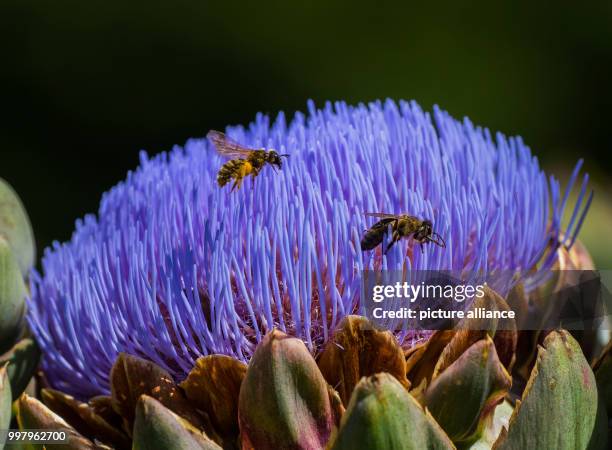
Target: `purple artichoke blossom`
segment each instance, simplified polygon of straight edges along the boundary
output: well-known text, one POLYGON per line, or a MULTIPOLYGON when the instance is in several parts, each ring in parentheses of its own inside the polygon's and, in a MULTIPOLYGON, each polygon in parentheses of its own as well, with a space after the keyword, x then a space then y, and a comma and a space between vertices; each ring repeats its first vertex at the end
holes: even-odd
POLYGON ((269 117, 260 114, 249 127, 228 127, 228 135, 245 146, 270 148, 290 155, 279 174, 267 166, 255 180, 248 178, 238 192, 218 188, 215 175, 224 161, 206 139, 191 139, 183 147, 149 158, 143 151, 139 168, 103 196, 98 215, 79 220, 70 242, 53 244, 42 259, 42 274, 32 275, 29 322, 44 354, 42 365, 52 386, 82 398, 109 392, 109 371, 119 351, 150 359, 182 380, 199 356, 220 352, 247 361, 266 332, 274 327, 303 339, 311 351, 320 348, 343 317, 359 311, 361 271, 374 268, 428 270, 511 271, 536 286, 556 261, 558 245, 572 245, 591 200, 585 200, 587 175, 569 224, 563 229, 561 219, 581 164, 577 165, 564 195, 557 180, 546 175, 520 138, 510 138, 473 125, 467 118, 462 123, 436 107, 432 116, 414 103, 385 101, 354 107, 339 102, 318 110, 310 102, 308 116, 298 113, 289 124, 281 112, 272 124, 269 117), (383 258, 380 252, 361 252, 360 235, 371 224, 365 212, 406 213, 431 220, 446 243, 446 248, 430 245, 413 253, 410 240, 402 240, 383 258), (559 244, 557 236, 567 236, 567 241, 559 244))

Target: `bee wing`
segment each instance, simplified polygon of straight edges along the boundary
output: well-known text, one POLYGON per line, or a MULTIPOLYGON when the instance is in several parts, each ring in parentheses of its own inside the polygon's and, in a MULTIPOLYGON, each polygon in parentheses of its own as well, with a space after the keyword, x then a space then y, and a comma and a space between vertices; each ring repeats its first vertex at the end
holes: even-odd
POLYGON ((371 217, 384 218, 392 219, 396 219, 399 217, 398 216, 394 214, 380 213, 365 213, 365 216, 371 217))
POLYGON ((234 141, 223 133, 215 130, 210 130, 207 135, 207 139, 211 141, 215 147, 218 153, 224 156, 232 158, 244 158, 248 157, 252 150, 241 145, 234 141))

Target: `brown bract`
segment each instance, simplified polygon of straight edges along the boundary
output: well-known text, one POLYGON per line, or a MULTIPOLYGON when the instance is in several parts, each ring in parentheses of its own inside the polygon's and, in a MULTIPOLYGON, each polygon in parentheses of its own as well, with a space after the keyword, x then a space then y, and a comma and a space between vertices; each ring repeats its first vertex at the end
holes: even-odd
POLYGON ((406 370, 407 376, 411 383, 411 394, 420 400, 423 392, 430 382, 436 365, 444 349, 452 339, 456 332, 449 330, 437 330, 432 334, 428 340, 415 346, 406 352, 406 370))
POLYGON ((73 397, 61 392, 51 389, 42 389, 41 396, 43 401, 47 407, 60 416, 80 433, 86 436, 92 437, 108 444, 112 444, 116 449, 128 449, 132 446, 129 437, 122 431, 109 423, 92 408, 89 404, 78 401, 73 397))
POLYGON ((247 365, 226 355, 209 355, 198 359, 194 367, 190 372, 188 376, 180 385, 184 392, 187 399, 195 406, 209 415, 214 426, 224 437, 237 438, 239 432, 238 421, 238 400, 241 385, 246 373, 247 365))
POLYGON ((18 408, 17 421, 21 430, 36 429, 44 430, 61 431, 65 432, 67 436, 67 442, 64 447, 68 449, 99 449, 108 447, 97 446, 91 441, 80 434, 61 417, 49 409, 40 401, 23 393, 17 402, 18 408))
MULTIPOLYGON (((451 364, 473 344, 488 335, 493 338, 498 356, 503 365, 510 370, 513 363, 517 342, 516 322, 512 319, 470 319, 466 318, 459 323, 457 329, 449 343, 443 350, 434 370, 434 376, 442 371, 451 364)), ((484 308, 489 311, 510 311, 509 307, 502 297, 489 288, 485 286, 485 296, 476 299, 470 309, 484 308)))
POLYGON ((339 325, 326 345, 318 360, 318 365, 327 382, 337 390, 343 402, 348 403, 354 388, 362 377, 366 377, 381 372, 385 372, 394 376, 407 390, 411 386, 406 376, 406 362, 404 353, 393 334, 389 331, 377 331, 368 320, 359 316, 346 316, 339 325))
POLYGON ((206 416, 198 413, 194 407, 188 402, 183 393, 175 383, 169 373, 153 363, 144 359, 121 353, 117 359, 111 371, 111 392, 113 409, 123 417, 126 431, 131 432, 133 424, 136 404, 142 395, 147 395, 157 400, 173 412, 187 420, 193 425, 200 429, 217 442, 221 441, 206 416))

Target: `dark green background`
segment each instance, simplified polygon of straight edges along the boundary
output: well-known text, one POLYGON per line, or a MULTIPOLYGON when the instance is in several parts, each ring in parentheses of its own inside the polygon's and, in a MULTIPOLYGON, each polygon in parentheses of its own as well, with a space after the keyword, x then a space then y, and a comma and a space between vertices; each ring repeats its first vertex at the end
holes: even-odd
MULTIPOLYGON (((352 103, 380 98, 415 99, 426 109, 437 103, 458 117, 469 116, 473 121, 508 134, 520 134, 551 169, 563 174, 578 157, 584 157, 599 186, 597 208, 604 214, 591 232, 594 240, 610 214, 606 197, 612 138, 609 131, 612 118, 612 2, 489 2, 326 2, 86 1, 3 0, 0 4, 0 31, 1 69, 0 174, 18 190, 31 215, 40 248, 70 236, 75 218, 96 210, 102 192, 121 180, 136 164, 139 149, 157 152, 226 124, 248 123, 258 111, 269 112, 304 110, 306 100, 342 99, 352 103)), ((596 258, 606 263, 607 249, 596 258)))

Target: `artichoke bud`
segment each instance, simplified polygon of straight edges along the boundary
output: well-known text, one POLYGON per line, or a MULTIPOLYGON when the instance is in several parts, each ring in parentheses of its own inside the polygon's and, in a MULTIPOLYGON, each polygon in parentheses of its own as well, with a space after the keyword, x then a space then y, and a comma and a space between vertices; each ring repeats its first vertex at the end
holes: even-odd
POLYGON ((336 408, 337 401, 330 398, 330 390, 316 363, 302 341, 275 330, 267 334, 257 348, 252 358, 240 391, 239 402, 239 421, 243 448, 315 449, 324 447, 330 436, 337 417, 336 408))

